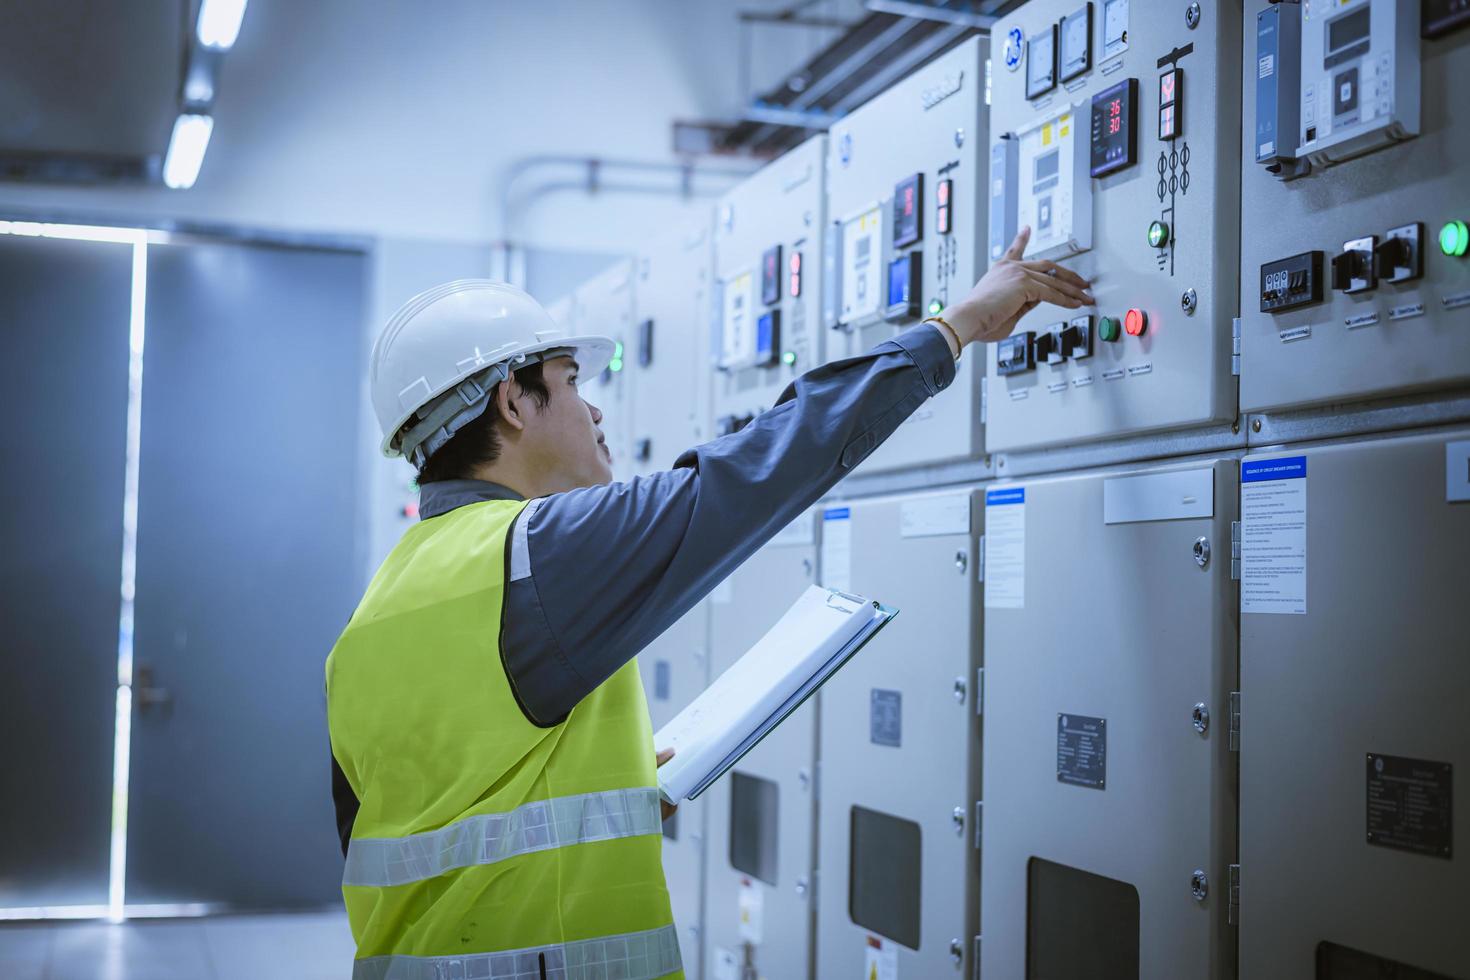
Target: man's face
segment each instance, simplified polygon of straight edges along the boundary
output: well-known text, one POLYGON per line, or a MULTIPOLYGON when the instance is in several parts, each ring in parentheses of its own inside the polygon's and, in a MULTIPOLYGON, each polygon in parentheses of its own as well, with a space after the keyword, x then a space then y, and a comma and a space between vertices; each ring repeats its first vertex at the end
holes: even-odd
POLYGON ((612 481, 611 455, 598 424, 602 418, 601 411, 581 397, 577 385, 579 366, 571 356, 558 356, 544 362, 543 377, 550 393, 548 405, 528 413, 524 444, 530 463, 560 490, 604 484, 612 481))

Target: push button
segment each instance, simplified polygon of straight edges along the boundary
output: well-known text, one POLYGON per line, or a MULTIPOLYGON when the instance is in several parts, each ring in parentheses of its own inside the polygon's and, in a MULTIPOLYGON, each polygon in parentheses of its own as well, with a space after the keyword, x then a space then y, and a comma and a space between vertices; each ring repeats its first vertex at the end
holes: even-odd
POLYGON ((1147 314, 1139 308, 1132 308, 1127 311, 1124 320, 1124 329, 1129 336, 1141 336, 1146 332, 1148 323, 1147 314))
POLYGON ((1115 342, 1119 339, 1121 331, 1120 321, 1116 318, 1108 316, 1099 317, 1098 326, 1098 335, 1101 340, 1107 342, 1115 342))

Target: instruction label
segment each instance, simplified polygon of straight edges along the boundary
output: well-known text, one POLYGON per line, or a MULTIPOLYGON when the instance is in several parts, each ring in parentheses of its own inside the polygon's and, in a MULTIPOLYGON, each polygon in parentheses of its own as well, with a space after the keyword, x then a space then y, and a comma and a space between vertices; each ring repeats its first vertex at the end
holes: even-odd
POLYGON ((744 942, 759 945, 763 938, 763 891, 761 886, 748 878, 742 878, 738 896, 739 919, 738 937, 744 942))
POLYGON ((1242 609, 1243 613, 1305 614, 1307 610, 1307 461, 1305 456, 1260 460, 1247 460, 1241 463, 1242 566, 1241 583, 1242 609))
POLYGON ((820 550, 822 583, 826 588, 851 592, 851 518, 850 507, 827 508, 823 513, 822 537, 820 550))
POLYGON ((1449 859, 1452 855, 1452 767, 1450 763, 1369 753, 1367 757, 1367 843, 1449 859))
POLYGON ((865 959, 863 971, 863 980, 898 980, 897 956, 897 944, 892 941, 885 941, 869 934, 866 938, 865 959))
POLYGON ((1025 592, 1025 487, 1008 487, 986 491, 985 553, 984 560, 985 572, 984 603, 986 608, 1024 608, 1025 592))

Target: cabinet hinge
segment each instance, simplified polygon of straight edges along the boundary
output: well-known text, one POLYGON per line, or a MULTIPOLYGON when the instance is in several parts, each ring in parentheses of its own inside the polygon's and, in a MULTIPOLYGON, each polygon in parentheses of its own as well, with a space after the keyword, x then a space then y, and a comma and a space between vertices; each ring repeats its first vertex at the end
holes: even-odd
POLYGON ((1240 866, 1237 862, 1228 866, 1228 923, 1233 926, 1238 925, 1239 917, 1240 891, 1240 866))
POLYGON ((974 809, 974 818, 973 822, 974 826, 973 843, 976 850, 981 850, 982 833, 983 801, 976 801, 974 809))
POLYGON ((1241 339, 1242 331, 1241 320, 1238 316, 1232 319, 1232 341, 1231 374, 1238 377, 1241 372, 1241 339))
POLYGON ((983 716, 984 691, 984 667, 976 669, 975 699, 976 716, 983 716))
POLYGON ((985 545, 986 535, 980 534, 978 541, 977 581, 983 583, 985 580, 985 558, 986 552, 985 545))
POLYGON ((981 380, 980 389, 980 421, 982 425, 986 424, 988 415, 988 377, 981 380))
POLYGON ((1237 581, 1241 580, 1241 522, 1234 520, 1231 524, 1231 579, 1237 581))
POLYGON ((980 980, 981 976, 980 969, 981 935, 976 935, 973 940, 972 972, 971 972, 972 980, 980 980))
POLYGON ((1232 691, 1229 695, 1229 727, 1228 742, 1230 751, 1239 751, 1240 743, 1241 719, 1241 695, 1239 691, 1232 691))

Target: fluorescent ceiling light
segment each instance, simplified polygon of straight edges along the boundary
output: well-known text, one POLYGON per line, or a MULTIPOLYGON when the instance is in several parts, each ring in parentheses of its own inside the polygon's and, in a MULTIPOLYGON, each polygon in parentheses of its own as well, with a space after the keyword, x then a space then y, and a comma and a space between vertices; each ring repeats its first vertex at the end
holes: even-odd
POLYGON ((246 6, 248 0, 203 0, 197 22, 197 36, 200 43, 206 47, 229 50, 237 40, 246 6))
POLYGON ((181 114, 176 120, 164 163, 163 180, 169 188, 184 189, 192 187, 196 180, 202 164, 212 131, 213 121, 211 115, 181 114))

